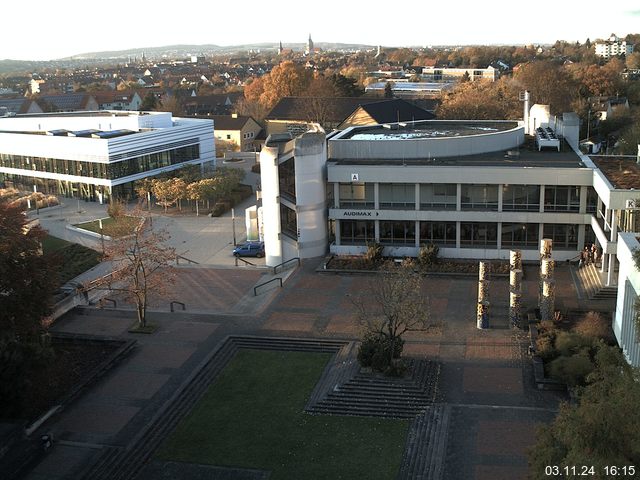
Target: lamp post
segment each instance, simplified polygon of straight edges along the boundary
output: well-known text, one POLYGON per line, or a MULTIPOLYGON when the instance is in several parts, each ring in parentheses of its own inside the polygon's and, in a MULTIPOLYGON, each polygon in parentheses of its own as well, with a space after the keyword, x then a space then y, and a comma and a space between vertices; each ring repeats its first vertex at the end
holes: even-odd
POLYGON ((232 213, 232 227, 233 241, 233 245, 236 246, 237 245, 236 238, 235 219, 235 209, 233 208, 231 209, 232 213))

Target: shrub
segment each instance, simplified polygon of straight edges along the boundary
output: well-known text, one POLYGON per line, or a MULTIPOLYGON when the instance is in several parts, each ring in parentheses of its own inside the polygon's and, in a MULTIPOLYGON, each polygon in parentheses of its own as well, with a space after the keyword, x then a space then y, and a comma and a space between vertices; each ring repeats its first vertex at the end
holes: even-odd
POLYGON ((384 247, 377 243, 367 244, 367 251, 364 256, 365 259, 368 263, 373 264, 379 263, 383 257, 383 249, 384 247))
POLYGON ((549 365, 549 372, 551 377, 563 382, 570 386, 584 385, 586 377, 594 370, 595 366, 587 354, 576 354, 571 356, 562 356, 552 361, 549 365))
POLYGON ((589 351, 593 345, 593 340, 576 333, 566 332, 563 331, 558 333, 555 342, 555 347, 561 356, 569 356, 584 351, 589 351))
POLYGON ((114 218, 118 218, 124 216, 126 212, 126 205, 122 201, 118 200, 114 200, 107 206, 107 213, 110 217, 114 218))
POLYGON ((556 356, 556 352, 554 346, 554 337, 546 335, 542 336, 539 336, 536 341, 536 352, 543 360, 547 361, 551 359, 556 356))
POLYGON ((591 311, 587 313, 583 318, 581 318, 573 329, 574 332, 586 337, 596 339, 609 337, 610 328, 609 323, 600 313, 591 311))
MULTIPOLYGON (((361 366, 366 367, 370 367, 375 371, 391 374, 391 371, 396 372, 402 368, 398 366, 394 366, 396 362, 391 362, 391 338, 378 332, 368 331, 365 335, 359 348, 357 357, 361 366)), ((401 338, 396 338, 393 348, 393 359, 399 359, 403 350, 404 342, 401 338)))
POLYGON ((438 246, 434 244, 422 245, 418 254, 418 262, 421 267, 427 267, 437 263, 439 250, 438 246))
POLYGON ((213 207, 211 213, 213 217, 218 217, 225 213, 226 212, 231 208, 231 204, 228 202, 216 202, 213 207))

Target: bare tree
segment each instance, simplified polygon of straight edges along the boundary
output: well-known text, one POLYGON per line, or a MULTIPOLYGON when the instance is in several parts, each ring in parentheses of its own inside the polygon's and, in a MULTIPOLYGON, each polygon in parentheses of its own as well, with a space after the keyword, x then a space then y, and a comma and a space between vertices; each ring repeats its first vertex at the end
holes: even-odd
MULTIPOLYGON (((147 327, 146 316, 149 296, 152 292, 156 297, 168 293, 169 286, 174 283, 175 270, 170 264, 176 257, 175 249, 165 244, 169 237, 165 230, 154 230, 148 218, 143 218, 139 226, 135 228, 132 234, 114 238, 105 249, 106 259, 113 261, 116 269, 108 280, 109 288, 114 291, 123 292, 126 300, 133 301, 136 307, 138 323, 138 329, 147 327)), ((140 211, 130 214, 141 216, 140 211)))
POLYGON ((422 291, 422 277, 414 271, 412 265, 404 265, 397 266, 390 262, 385 265, 381 273, 371 280, 361 296, 354 299, 360 321, 366 327, 366 333, 378 338, 382 343, 388 347, 384 349, 388 355, 388 367, 394 364, 394 358, 399 356, 398 348, 401 353, 402 335, 409 331, 424 331, 430 327, 428 302, 422 291))

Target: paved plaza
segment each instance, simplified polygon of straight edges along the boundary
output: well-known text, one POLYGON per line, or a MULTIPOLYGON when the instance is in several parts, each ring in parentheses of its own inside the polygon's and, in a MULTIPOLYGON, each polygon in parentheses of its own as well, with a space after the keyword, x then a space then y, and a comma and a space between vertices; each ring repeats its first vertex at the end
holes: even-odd
MULTIPOLYGON (((175 295, 188 306, 185 311, 170 313, 165 299, 151 308, 150 319, 160 327, 154 335, 133 335, 126 330, 136 321, 132 310, 85 308, 66 315, 55 324, 54 331, 134 338, 139 342, 133 353, 94 385, 79 399, 46 423, 40 430, 54 432, 56 447, 29 476, 30 480, 91 478, 91 473, 106 451, 125 451, 132 448, 161 412, 170 405, 216 349, 231 335, 346 340, 358 340, 362 328, 358 323, 354 298, 363 293, 370 276, 315 273, 321 258, 288 272, 283 289, 273 288, 254 296, 253 286, 274 277, 269 271, 243 267, 205 266, 179 267, 175 295)), ((436 401, 450 410, 444 459, 444 479, 525 479, 527 470, 526 450, 534 443, 535 425, 552 419, 558 407, 559 395, 536 390, 524 348, 523 334, 511 328, 506 321, 508 278, 495 278, 491 284, 491 329, 479 331, 475 324, 476 280, 470 277, 427 276, 423 290, 429 301, 432 321, 442 326, 427 332, 411 332, 406 335, 405 355, 439 361, 441 365, 436 401)), ((537 290, 535 269, 530 268, 524 281, 525 305, 535 305, 537 290)), ((561 293, 570 294, 573 287, 570 283, 561 293)), ((570 274, 559 267, 559 278, 570 274)))

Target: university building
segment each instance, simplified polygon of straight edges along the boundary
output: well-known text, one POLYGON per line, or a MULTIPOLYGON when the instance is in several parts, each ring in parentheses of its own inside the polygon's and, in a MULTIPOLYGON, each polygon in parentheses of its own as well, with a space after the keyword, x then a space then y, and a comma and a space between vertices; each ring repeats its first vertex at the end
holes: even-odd
POLYGON ((260 157, 262 181, 262 219, 267 264, 273 266, 294 257, 309 258, 326 254, 347 255, 364 253, 372 242, 382 244, 385 256, 417 256, 421 244, 438 244, 442 258, 508 259, 510 250, 521 249, 523 260, 538 261, 541 239, 552 238, 555 261, 576 260, 584 246, 595 243, 602 253, 601 272, 608 286, 618 285, 619 292, 614 331, 630 362, 640 366, 640 351, 632 319, 634 302, 640 291, 640 273, 629 267, 632 249, 640 248, 634 232, 640 232, 640 159, 633 157, 586 156, 578 150, 579 120, 576 114, 565 114, 561 117, 530 118, 526 121, 426 121, 352 127, 326 135, 311 131, 293 139, 285 135, 269 137, 260 157), (621 238, 637 247, 617 247, 621 238))
POLYGON ((171 113, 161 112, 144 112, 94 111, 28 115, 0 118, 0 184, 47 193, 104 202, 113 197, 125 198, 134 196, 134 181, 177 169, 192 164, 213 168, 215 164, 215 153, 213 121, 185 118, 172 118, 171 113))

